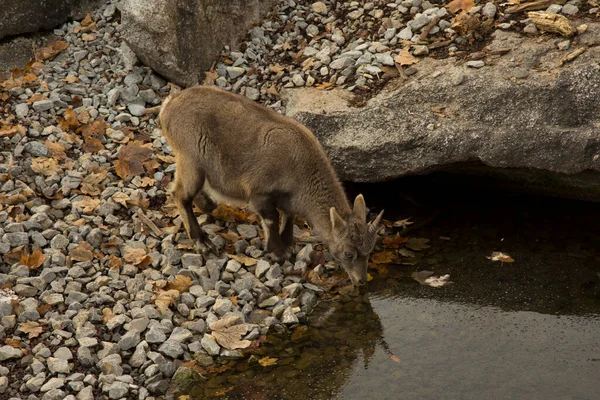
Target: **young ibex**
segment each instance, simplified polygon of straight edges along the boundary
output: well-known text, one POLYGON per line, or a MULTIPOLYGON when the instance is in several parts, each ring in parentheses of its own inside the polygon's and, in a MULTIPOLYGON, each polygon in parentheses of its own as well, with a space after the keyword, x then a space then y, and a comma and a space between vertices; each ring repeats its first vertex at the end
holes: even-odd
POLYGON ((340 183, 321 145, 309 129, 293 119, 283 116, 244 97, 213 87, 204 86, 189 88, 168 97, 163 103, 159 116, 163 133, 174 152, 177 166, 172 194, 176 200, 187 234, 194 243, 195 250, 205 254, 215 249, 193 214, 193 202, 202 212, 209 213, 216 207, 215 202, 248 207, 260 216, 266 239, 266 250, 279 262, 289 257, 293 243, 293 217, 300 214, 320 233, 334 258, 342 265, 355 285, 362 285, 366 282, 368 258, 376 242, 376 233, 383 211, 371 223, 367 223, 367 209, 362 195, 357 196, 352 209, 340 183))

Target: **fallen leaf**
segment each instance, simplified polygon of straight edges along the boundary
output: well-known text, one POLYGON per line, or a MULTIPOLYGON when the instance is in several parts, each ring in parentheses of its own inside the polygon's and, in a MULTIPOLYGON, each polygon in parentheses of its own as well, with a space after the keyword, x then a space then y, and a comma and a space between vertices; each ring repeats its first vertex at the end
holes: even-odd
POLYGON ((17 133, 19 133, 23 136, 27 135, 26 134, 26 128, 20 125, 16 125, 14 126, 1 126, 0 129, 0 138, 5 137, 11 137, 17 133))
POLYGON ((92 41, 96 39, 96 35, 94 34, 83 34, 82 36, 82 40, 85 41, 92 41))
POLYGON ((151 148, 152 143, 144 144, 138 141, 128 143, 126 146, 121 147, 118 154, 118 158, 115 162, 115 170, 118 176, 123 179, 129 176, 139 175, 144 173, 144 169, 143 162, 150 158, 153 152, 151 148))
POLYGON ((28 334, 28 338, 31 339, 37 337, 43 332, 43 328, 38 322, 32 321, 28 321, 19 324, 19 328, 18 328, 21 332, 26 333, 28 334))
POLYGON ((90 25, 94 22, 90 13, 88 13, 81 22, 81 25, 85 27, 90 25))
POLYGON ((20 264, 25 265, 31 270, 37 269, 43 264, 46 259, 46 257, 40 249, 36 249, 33 253, 22 256, 19 262, 20 264))
POLYGON ((258 260, 241 254, 238 255, 234 254, 227 254, 228 257, 237 261, 247 266, 252 266, 257 264, 258 260))
POLYGON ((391 236, 387 236, 383 238, 383 248, 388 249, 395 249, 399 248, 401 244, 405 243, 408 239, 399 235, 400 234, 398 234, 391 236))
POLYGON ((59 168, 58 161, 53 158, 39 157, 36 158, 32 158, 32 162, 31 167, 34 172, 41 174, 48 177, 56 175, 59 168))
POLYGON ((105 325, 106 324, 115 317, 116 317, 116 314, 109 308, 107 307, 102 310, 103 317, 103 321, 105 325))
POLYGON ((493 261, 499 261, 503 263, 511 263, 515 261, 512 257, 505 253, 499 252, 492 252, 492 255, 485 257, 493 261))
POLYGON ((177 275, 174 280, 168 282, 166 287, 167 291, 173 289, 179 291, 180 293, 187 292, 191 286, 192 285, 192 281, 190 277, 182 275, 177 275))
POLYGON ((82 200, 72 203, 77 207, 82 208, 83 213, 90 213, 94 211, 100 204, 100 200, 92 198, 88 196, 83 196, 82 200))
POLYGON ((462 10, 461 14, 467 13, 469 10, 475 6, 475 4, 473 0, 454 0, 443 7, 445 7, 454 14, 455 14, 460 10, 462 10))
POLYGON ((373 277, 369 274, 371 273, 367 273, 367 282, 369 282, 373 280, 373 277))
POLYGON ((449 279, 449 274, 444 275, 439 277, 433 277, 433 271, 420 271, 414 272, 410 276, 422 285, 430 286, 435 287, 440 287, 453 283, 449 279))
POLYGON ((81 241, 69 254, 72 260, 81 262, 90 261, 94 259, 93 248, 89 243, 85 241, 81 241))
POLYGON ((397 251, 401 256, 406 257, 414 258, 416 256, 415 253, 410 250, 403 248, 399 248, 397 251))
POLYGON ((119 204, 120 204, 125 207, 129 207, 127 202, 130 201, 130 196, 122 192, 117 192, 113 194, 112 199, 114 201, 119 204))
POLYGON ((45 141, 45 144, 49 151, 51 156, 56 159, 58 160, 62 160, 66 159, 66 154, 65 149, 63 145, 57 142, 55 142, 45 141))
POLYGON ((80 81, 80 79, 76 76, 67 76, 64 80, 65 82, 70 83, 76 83, 80 81))
POLYGON ((316 84, 315 87, 317 87, 319 89, 324 90, 334 86, 334 83, 332 82, 321 82, 323 83, 316 84))
POLYGON ((104 189, 104 185, 101 185, 101 182, 105 180, 108 174, 107 170, 101 170, 96 173, 91 173, 86 176, 83 180, 81 186, 81 192, 85 194, 96 196, 101 194, 104 189))
POLYGON ((401 361, 399 357, 394 354, 390 354, 390 359, 397 363, 400 363, 401 361))
POLYGON ((41 48, 35 52, 35 57, 36 61, 40 61, 47 60, 53 58, 61 52, 67 49, 68 45, 65 41, 60 41, 50 46, 41 48))
POLYGON ((20 340, 12 338, 6 338, 4 341, 5 344, 17 349, 20 348, 21 342, 20 340))
POLYGON ((371 261, 376 264, 388 264, 393 262, 396 257, 395 253, 391 251, 383 251, 381 252, 373 253, 371 257, 371 261))
POLYGON ((176 299, 180 296, 180 292, 177 290, 171 289, 173 290, 159 290, 157 294, 154 297, 154 302, 157 308, 162 314, 166 313, 170 306, 170 305, 175 304, 176 299))
POLYGON ((393 222, 392 226, 396 228, 407 228, 408 226, 413 224, 415 222, 410 221, 411 218, 407 218, 407 219, 400 220, 393 222))
POLYGON ((430 247, 427 243, 429 242, 429 239, 421 238, 409 238, 405 245, 408 248, 412 250, 418 251, 423 250, 430 247))
POLYGON ((97 136, 104 134, 110 126, 107 122, 98 120, 90 124, 86 124, 81 126, 79 130, 84 137, 97 136))
POLYGON ((87 124, 90 121, 91 117, 87 110, 83 110, 77 117, 78 121, 83 124, 87 124))
POLYGON ((135 248, 131 247, 126 249, 123 258, 128 264, 138 265, 146 261, 147 253, 147 251, 141 248, 135 248))
POLYGON ((274 84, 272 84, 267 90, 266 92, 269 94, 276 96, 278 96, 280 95, 276 88, 276 85, 274 84))
POLYGON ((100 151, 105 149, 105 148, 102 142, 98 139, 90 137, 87 137, 83 146, 83 150, 86 152, 91 153, 96 153, 100 151))
POLYGON ((74 130, 80 126, 80 123, 76 116, 74 110, 71 108, 69 108, 64 111, 63 117, 58 117, 57 120, 62 129, 66 131, 74 130))
POLYGON ((265 367, 272 366, 277 364, 278 358, 273 358, 266 356, 264 357, 259 359, 258 362, 261 366, 265 367))
POLYGON ((241 340, 241 337, 247 333, 250 328, 251 324, 240 324, 238 325, 234 325, 226 328, 216 329, 218 330, 212 329, 211 336, 223 347, 230 350, 246 348, 251 345, 251 340, 241 340))
POLYGON ((269 68, 270 71, 277 74, 278 73, 285 70, 285 68, 278 64, 274 64, 276 65, 270 65, 269 68))
POLYGON ((41 94, 37 93, 35 94, 26 101, 30 104, 38 101, 47 99, 47 97, 41 94))
POLYGON ((409 52, 408 48, 403 48, 396 57, 394 61, 398 64, 403 66, 407 66, 415 64, 419 62, 419 59, 415 57, 409 52))
POLYGON ((246 211, 229 206, 224 204, 220 204, 214 211, 213 209, 212 215, 216 218, 226 222, 246 222, 250 214, 246 211))

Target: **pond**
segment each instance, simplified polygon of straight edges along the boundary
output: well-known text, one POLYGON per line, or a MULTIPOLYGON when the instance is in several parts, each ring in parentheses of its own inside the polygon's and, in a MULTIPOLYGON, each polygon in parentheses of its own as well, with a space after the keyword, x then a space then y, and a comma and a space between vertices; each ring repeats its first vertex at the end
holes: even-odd
POLYGON ((386 218, 410 218, 417 223, 432 215, 437 217, 409 235, 430 239, 430 247, 421 251, 416 265, 388 265, 386 276, 372 270, 373 279, 365 291, 321 302, 309 317, 309 323, 290 332, 270 335, 256 356, 225 364, 196 384, 187 394, 192 399, 216 398, 233 399, 495 399, 503 398, 596 399, 600 389, 600 205, 481 189, 447 175, 435 175, 427 178, 406 179, 391 185, 360 185, 348 188, 349 193, 363 191, 369 206, 386 207, 386 218), (411 277, 412 271, 432 270, 437 275, 449 274, 452 285, 437 288, 421 285, 411 277), (487 258, 494 251, 506 252, 516 261, 510 263, 494 262, 487 258), (272 365, 263 367, 257 360, 268 356, 272 365))

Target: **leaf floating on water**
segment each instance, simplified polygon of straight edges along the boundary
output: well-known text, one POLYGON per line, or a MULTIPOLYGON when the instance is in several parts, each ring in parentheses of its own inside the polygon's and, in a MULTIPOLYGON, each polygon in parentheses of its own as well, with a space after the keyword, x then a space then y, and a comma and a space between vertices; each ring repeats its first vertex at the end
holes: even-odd
POLYGON ((431 240, 423 238, 422 238, 411 238, 407 241, 405 246, 412 250, 418 251, 423 250, 430 247, 427 243, 431 240))
POLYGON ((384 251, 382 252, 374 253, 371 257, 372 262, 376 264, 388 264, 393 262, 396 257, 394 252, 390 251, 384 251))
POLYGON ((401 361, 399 357, 394 354, 391 354, 390 357, 390 359, 397 363, 400 363, 401 361))
POLYGON ((415 222, 410 221, 411 217, 406 219, 395 221, 392 225, 393 227, 398 228, 405 228, 414 223, 415 222))
POLYGON ((499 252, 492 252, 492 255, 485 257, 493 261, 499 261, 503 263, 511 263, 515 261, 512 257, 505 253, 499 252))
POLYGON ((265 367, 272 366, 277 364, 278 358, 272 358, 267 356, 258 360, 258 362, 261 366, 265 367))
POLYGON ((211 334, 218 343, 223 347, 230 350, 247 348, 253 343, 249 340, 241 340, 242 336, 247 333, 251 326, 250 324, 240 324, 238 325, 234 325, 229 327, 216 330, 213 329, 211 334))
POLYGON ((383 238, 383 248, 388 249, 398 249, 401 244, 406 243, 408 239, 404 237, 402 237, 398 234, 397 234, 393 236, 387 236, 383 238))
POLYGON ((420 271, 414 272, 410 276, 422 285, 434 287, 440 287, 453 283, 449 279, 449 274, 444 275, 439 277, 433 277, 433 271, 420 271))

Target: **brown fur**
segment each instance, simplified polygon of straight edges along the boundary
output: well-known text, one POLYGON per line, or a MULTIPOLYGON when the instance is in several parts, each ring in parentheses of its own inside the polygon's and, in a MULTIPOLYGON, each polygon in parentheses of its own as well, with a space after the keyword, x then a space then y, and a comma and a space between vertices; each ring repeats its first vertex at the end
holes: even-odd
POLYGON ((292 244, 293 215, 302 215, 323 237, 337 260, 336 248, 347 255, 354 254, 355 260, 340 261, 355 284, 366 281, 366 259, 373 247, 375 234, 366 221, 366 208, 362 196, 357 197, 354 208, 351 208, 336 174, 316 137, 305 126, 290 118, 283 116, 244 97, 213 87, 202 86, 186 89, 167 98, 163 104, 159 116, 163 133, 175 154, 177 166, 173 191, 188 235, 196 244, 196 248, 204 253, 214 248, 192 213, 192 200, 204 212, 213 211, 216 201, 242 206, 246 204, 262 218, 267 242, 267 251, 274 252, 277 260, 285 259, 292 244), (279 211, 285 215, 283 226, 279 227, 279 211), (359 269, 354 265, 359 257, 361 261, 359 269))

